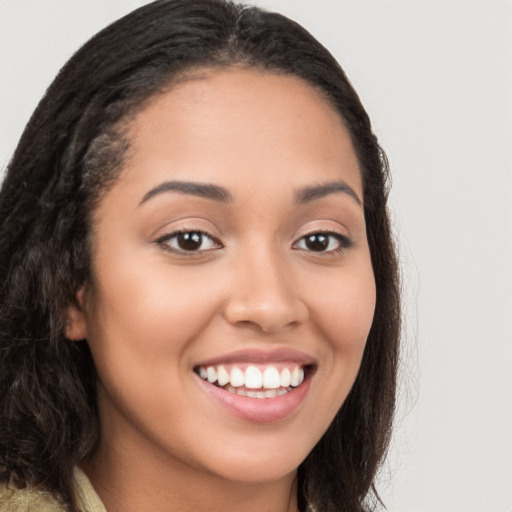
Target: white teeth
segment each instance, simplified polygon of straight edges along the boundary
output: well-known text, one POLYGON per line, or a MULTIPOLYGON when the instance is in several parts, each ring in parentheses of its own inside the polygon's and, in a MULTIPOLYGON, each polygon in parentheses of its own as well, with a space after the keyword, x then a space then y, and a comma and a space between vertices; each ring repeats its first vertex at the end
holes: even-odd
POLYGON ((285 388, 289 386, 290 385, 291 373, 289 369, 285 368, 281 371, 280 376, 280 386, 285 388))
POLYGON ((294 387, 297 387, 299 384, 299 370, 298 366, 295 366, 295 367, 291 373, 290 385, 294 387))
POLYGON ((207 379, 210 383, 214 383, 217 379, 217 374, 215 368, 211 367, 208 367, 206 371, 207 371, 207 379))
POLYGON ((248 396, 256 398, 269 398, 282 395, 301 384, 304 380, 305 376, 304 369, 297 365, 285 367, 279 372, 276 366, 270 365, 262 369, 254 365, 250 365, 243 371, 240 367, 233 365, 229 372, 224 365, 214 366, 198 367, 196 371, 202 379, 224 388, 232 393, 236 393, 242 396, 248 396))
POLYGON ((271 389, 263 391, 249 390, 244 387, 235 388, 228 384, 224 389, 229 392, 241 396, 260 399, 267 398, 272 398, 283 395, 294 389, 290 387, 288 388, 271 389))
POLYGON ((225 366, 219 366, 217 370, 217 381, 219 385, 221 387, 225 385, 229 382, 230 382, 230 376, 224 367, 225 366))
POLYGON ((245 377, 243 372, 237 367, 233 367, 230 373, 230 382, 231 386, 235 387, 239 387, 244 385, 245 381, 245 377))
POLYGON ((248 366, 245 372, 245 387, 251 389, 260 389, 263 384, 263 377, 261 371, 257 367, 253 366, 248 366))
POLYGON ((274 367, 270 367, 266 368, 263 374, 263 387, 269 389, 278 389, 281 385, 280 380, 280 376, 278 370, 274 367))

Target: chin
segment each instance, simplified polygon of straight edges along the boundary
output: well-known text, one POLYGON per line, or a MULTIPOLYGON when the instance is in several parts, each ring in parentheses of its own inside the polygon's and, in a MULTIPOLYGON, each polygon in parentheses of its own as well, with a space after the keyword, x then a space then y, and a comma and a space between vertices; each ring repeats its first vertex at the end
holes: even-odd
POLYGON ((217 453, 209 462, 209 470, 228 480, 256 484, 277 481, 295 474, 299 466, 308 455, 308 449, 303 449, 295 443, 287 447, 285 442, 278 442, 269 440, 265 441, 262 443, 247 443, 246 449, 237 450, 235 445, 231 445, 221 454, 217 453))
POLYGON ((217 474, 227 480, 248 484, 263 484, 295 476, 299 464, 290 464, 283 461, 276 461, 274 458, 267 461, 250 462, 246 461, 238 463, 234 463, 228 468, 223 468, 223 470, 217 470, 217 474))

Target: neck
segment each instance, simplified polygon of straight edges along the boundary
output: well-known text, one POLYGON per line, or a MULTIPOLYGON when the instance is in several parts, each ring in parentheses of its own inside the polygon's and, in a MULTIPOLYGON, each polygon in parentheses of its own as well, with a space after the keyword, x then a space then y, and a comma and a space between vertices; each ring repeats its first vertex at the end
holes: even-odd
POLYGON ((297 480, 295 472, 269 482, 242 482, 224 479, 215 474, 179 463, 153 459, 149 461, 147 457, 126 459, 120 452, 112 453, 100 445, 99 449, 90 460, 80 465, 86 473, 108 512, 138 512, 145 509, 154 512, 237 512, 298 512, 297 499, 297 480))

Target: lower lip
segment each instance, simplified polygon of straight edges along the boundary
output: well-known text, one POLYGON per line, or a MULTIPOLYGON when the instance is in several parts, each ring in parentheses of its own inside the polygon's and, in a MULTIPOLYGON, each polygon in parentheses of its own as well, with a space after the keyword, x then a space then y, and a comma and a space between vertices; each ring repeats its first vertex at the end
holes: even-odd
POLYGON ((303 402, 309 389, 311 379, 304 380, 302 384, 283 395, 270 398, 265 398, 261 399, 242 396, 229 392, 221 388, 217 387, 198 377, 199 382, 208 393, 222 406, 235 416, 247 421, 259 423, 270 423, 279 421, 285 419, 298 409, 303 402))

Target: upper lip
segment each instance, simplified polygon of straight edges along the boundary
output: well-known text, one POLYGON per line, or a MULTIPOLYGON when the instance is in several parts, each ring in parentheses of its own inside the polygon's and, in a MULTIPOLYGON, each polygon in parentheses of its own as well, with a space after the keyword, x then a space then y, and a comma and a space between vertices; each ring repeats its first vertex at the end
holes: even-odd
POLYGON ((213 358, 199 362, 194 366, 213 366, 223 364, 247 363, 262 364, 267 364, 281 362, 292 362, 300 365, 307 366, 316 365, 316 361, 314 357, 297 350, 289 348, 278 348, 273 350, 253 349, 244 349, 232 352, 228 354, 217 356, 213 358))

